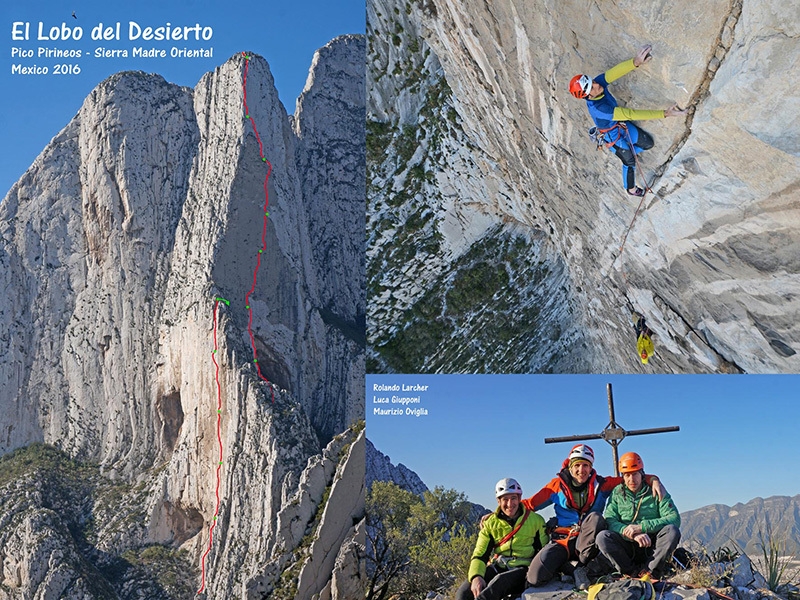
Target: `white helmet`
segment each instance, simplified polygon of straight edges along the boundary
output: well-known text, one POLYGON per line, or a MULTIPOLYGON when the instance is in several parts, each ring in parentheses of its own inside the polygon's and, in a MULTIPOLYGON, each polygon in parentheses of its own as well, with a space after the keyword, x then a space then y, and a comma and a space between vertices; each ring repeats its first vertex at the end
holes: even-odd
POLYGON ((498 481, 496 485, 496 497, 499 498, 504 495, 514 493, 522 495, 522 489, 519 483, 514 478, 505 478, 498 481))
POLYGON ((588 461, 593 466, 594 458, 594 453, 591 447, 587 445, 583 444, 578 444, 572 448, 568 457, 569 462, 572 463, 573 459, 576 459, 588 461))

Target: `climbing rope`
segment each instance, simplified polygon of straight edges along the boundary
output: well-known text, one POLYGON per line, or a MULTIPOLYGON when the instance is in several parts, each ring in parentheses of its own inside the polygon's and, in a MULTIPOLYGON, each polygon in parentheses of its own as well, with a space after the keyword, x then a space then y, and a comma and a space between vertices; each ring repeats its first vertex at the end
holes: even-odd
MULTIPOLYGON (((634 149, 634 145, 631 139, 630 134, 626 125, 622 124, 621 125, 625 132, 635 161, 637 172, 639 172, 644 185, 644 192, 639 203, 632 219, 623 236, 617 255, 612 262, 611 267, 621 255, 630 232, 639 213, 648 192, 652 191, 650 185, 648 185, 638 160, 638 156, 634 149)), ((623 271, 623 276, 628 283, 623 271)))

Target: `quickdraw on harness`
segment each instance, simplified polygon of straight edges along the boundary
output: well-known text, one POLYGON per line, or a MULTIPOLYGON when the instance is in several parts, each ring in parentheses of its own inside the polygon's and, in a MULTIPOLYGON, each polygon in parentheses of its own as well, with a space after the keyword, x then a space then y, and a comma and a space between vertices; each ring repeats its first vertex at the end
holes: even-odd
POLYGON ((604 146, 609 149, 617 143, 623 135, 623 131, 627 132, 627 128, 625 124, 621 122, 617 122, 613 127, 602 129, 604 128, 593 127, 589 129, 589 136, 597 144, 597 150, 600 150, 604 146), (610 132, 612 140, 607 142, 605 138, 610 132))
MULTIPOLYGON (((511 540, 515 534, 519 531, 532 511, 525 509, 523 515, 519 523, 505 536, 498 542, 495 545, 493 550, 495 550, 511 540)), ((498 563, 507 569, 507 563, 510 558, 495 552, 491 562, 498 563)))

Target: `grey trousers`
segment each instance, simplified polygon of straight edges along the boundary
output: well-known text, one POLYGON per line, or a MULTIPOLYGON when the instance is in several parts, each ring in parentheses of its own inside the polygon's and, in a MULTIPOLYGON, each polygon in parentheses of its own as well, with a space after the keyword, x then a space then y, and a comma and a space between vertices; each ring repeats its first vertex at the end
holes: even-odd
POLYGON ((560 569, 571 559, 578 559, 582 564, 586 564, 599 553, 595 541, 597 533, 607 528, 606 521, 600 513, 592 512, 583 519, 580 532, 577 537, 569 539, 569 550, 562 545, 554 541, 549 542, 540 552, 535 555, 528 570, 527 580, 530 586, 540 586, 551 580, 560 569))
POLYGON ((679 528, 674 525, 667 525, 656 533, 648 533, 653 543, 650 548, 642 548, 632 541, 625 539, 622 535, 608 530, 600 532, 597 536, 596 543, 601 552, 607 557, 620 573, 631 575, 636 575, 635 571, 643 567, 652 572, 656 572, 664 570, 672 553, 677 547, 681 536, 679 528))

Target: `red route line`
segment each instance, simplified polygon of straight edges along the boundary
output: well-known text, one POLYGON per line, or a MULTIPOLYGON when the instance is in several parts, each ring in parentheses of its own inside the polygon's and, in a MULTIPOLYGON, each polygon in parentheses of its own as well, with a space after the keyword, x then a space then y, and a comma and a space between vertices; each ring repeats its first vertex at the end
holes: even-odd
POLYGON ((214 349, 212 353, 212 358, 215 368, 215 377, 218 401, 217 408, 217 434, 219 449, 219 457, 216 472, 216 489, 215 491, 216 501, 214 517, 210 526, 208 545, 206 550, 201 559, 202 579, 201 588, 197 591, 197 595, 203 592, 205 588, 205 560, 211 549, 213 537, 213 531, 216 524, 219 511, 220 501, 219 491, 220 485, 220 472, 222 464, 222 459, 223 449, 221 437, 221 424, 222 404, 221 387, 219 379, 219 365, 216 360, 215 356, 218 350, 217 335, 217 310, 219 302, 217 298, 214 303, 213 312, 213 333, 214 349))
MULTIPOLYGON (((261 240, 262 244, 257 254, 257 260, 253 275, 252 287, 245 296, 245 306, 249 314, 247 328, 253 353, 253 361, 256 367, 258 377, 269 384, 271 382, 262 374, 258 360, 254 335, 252 329, 253 314, 249 299, 256 289, 257 278, 261 263, 261 255, 266 249, 266 242, 267 222, 269 202, 268 183, 272 168, 271 164, 264 155, 263 146, 254 118, 250 115, 247 103, 247 93, 246 86, 249 62, 249 57, 243 52, 245 62, 242 87, 243 93, 243 102, 245 115, 250 121, 259 146, 259 156, 268 166, 263 186, 265 197, 263 208, 264 213, 261 240)), ((274 405, 274 390, 270 385, 271 398, 274 405)))
MULTIPOLYGON (((261 255, 266 249, 266 240, 268 209, 269 204, 268 183, 272 169, 272 165, 264 155, 262 141, 256 127, 255 119, 248 113, 246 84, 249 62, 249 56, 243 52, 245 59, 242 88, 243 92, 243 102, 245 115, 251 122, 254 133, 259 146, 259 154, 262 161, 266 163, 268 167, 263 186, 265 197, 263 208, 264 213, 261 240, 262 244, 257 254, 257 261, 253 276, 252 286, 245 296, 245 306, 249 313, 248 322, 248 332, 253 353, 253 361, 256 366, 258 377, 268 383, 272 383, 261 373, 252 326, 253 315, 249 300, 255 290, 258 274, 261 264, 261 255)), ((215 366, 215 376, 218 400, 217 411, 217 434, 219 449, 219 458, 216 470, 216 487, 215 491, 216 501, 214 516, 209 529, 209 535, 208 546, 201 559, 201 588, 195 593, 200 594, 205 591, 205 561, 211 549, 213 538, 213 533, 217 520, 220 504, 219 488, 223 449, 221 437, 221 421, 222 407, 221 386, 219 380, 219 367, 215 355, 218 349, 217 338, 217 313, 219 298, 214 301, 213 312, 213 332, 214 350, 212 354, 212 360, 215 366)), ((271 399, 274 405, 274 390, 270 384, 271 399)))

